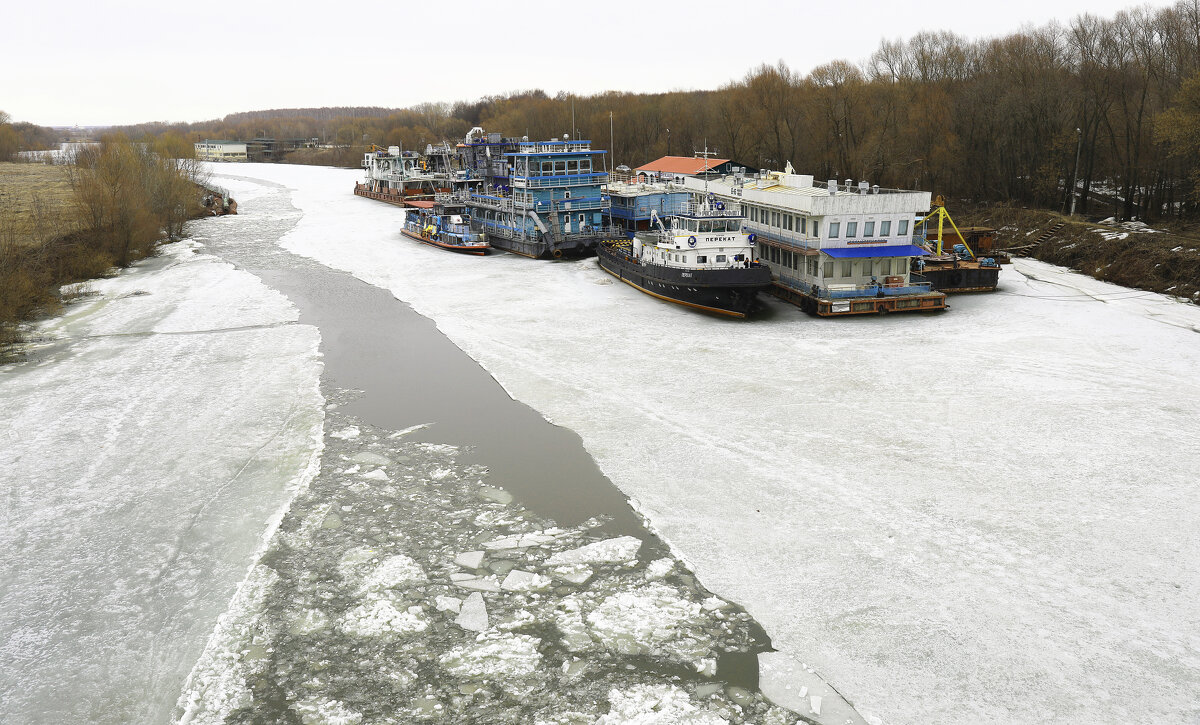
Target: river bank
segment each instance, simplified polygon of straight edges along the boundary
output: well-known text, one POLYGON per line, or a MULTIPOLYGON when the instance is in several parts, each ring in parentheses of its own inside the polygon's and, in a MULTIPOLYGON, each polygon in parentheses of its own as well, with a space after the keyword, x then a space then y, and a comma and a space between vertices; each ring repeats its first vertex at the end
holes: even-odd
POLYGON ((62 304, 87 289, 86 281, 103 277, 154 254, 159 243, 182 238, 184 223, 210 213, 203 203, 208 194, 195 161, 179 160, 154 151, 151 147, 116 139, 82 148, 71 154, 66 165, 29 163, 0 165, 0 364, 20 357, 25 325, 40 315, 57 313, 62 304))
POLYGON ((1121 224, 1111 220, 1106 223, 1094 223, 1081 218, 1005 205, 966 206, 959 224, 999 228, 997 243, 998 248, 1033 246, 1021 250, 1019 254, 1071 269, 1100 280, 1128 287, 1169 295, 1194 304, 1200 304, 1200 232, 1187 228, 1176 231, 1168 228, 1160 229, 1137 222, 1121 224))

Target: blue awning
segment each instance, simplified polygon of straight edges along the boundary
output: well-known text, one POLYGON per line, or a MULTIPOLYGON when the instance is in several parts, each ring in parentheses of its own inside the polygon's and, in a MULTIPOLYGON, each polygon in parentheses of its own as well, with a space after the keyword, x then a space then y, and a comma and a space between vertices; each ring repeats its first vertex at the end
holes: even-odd
POLYGON ((836 248, 822 248, 821 252, 833 258, 869 258, 925 256, 929 253, 917 245, 907 245, 876 246, 866 247, 836 248))

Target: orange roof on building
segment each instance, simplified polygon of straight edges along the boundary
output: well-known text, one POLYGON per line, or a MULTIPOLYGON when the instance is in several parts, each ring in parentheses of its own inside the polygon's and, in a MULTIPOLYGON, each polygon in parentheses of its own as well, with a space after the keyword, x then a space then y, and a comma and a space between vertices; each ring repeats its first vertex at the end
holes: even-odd
POLYGON ((406 200, 405 204, 410 207, 429 209, 433 209, 435 202, 431 200, 406 200))
POLYGON ((637 168, 636 172, 653 172, 683 174, 698 174, 730 161, 729 159, 701 158, 670 156, 666 156, 637 168))

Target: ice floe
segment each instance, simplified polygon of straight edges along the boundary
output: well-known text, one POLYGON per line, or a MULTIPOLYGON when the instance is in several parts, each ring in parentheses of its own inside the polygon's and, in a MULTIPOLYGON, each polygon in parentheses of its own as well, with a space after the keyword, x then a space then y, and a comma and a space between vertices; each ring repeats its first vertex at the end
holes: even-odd
POLYGON ((477 592, 470 595, 463 601, 459 615, 455 620, 455 624, 464 629, 480 632, 489 629, 489 619, 485 603, 481 594, 477 592))
POLYGON ((607 564, 628 562, 635 559, 642 543, 639 539, 629 536, 624 536, 585 545, 576 549, 556 553, 547 560, 547 564, 551 565, 564 564, 570 565, 577 564, 607 564))

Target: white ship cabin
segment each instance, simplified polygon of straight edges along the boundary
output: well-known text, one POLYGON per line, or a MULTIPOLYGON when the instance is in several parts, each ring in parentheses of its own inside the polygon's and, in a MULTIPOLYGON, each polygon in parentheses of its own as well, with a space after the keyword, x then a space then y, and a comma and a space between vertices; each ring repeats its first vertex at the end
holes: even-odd
POLYGON ((931 199, 930 192, 881 189, 866 182, 814 182, 814 176, 793 173, 789 164, 785 172, 734 173, 715 179, 684 179, 684 185, 692 192, 712 194, 727 202, 739 202, 746 215, 745 230, 755 235, 755 258, 770 267, 777 281, 805 294, 825 298, 929 293, 928 285, 911 283, 909 276, 910 260, 925 253, 913 244, 914 222, 927 212, 931 199))
POLYGON ((404 187, 406 182, 432 180, 433 176, 421 168, 419 156, 412 152, 402 153, 399 146, 390 146, 386 153, 382 151, 365 152, 361 166, 366 170, 366 183, 370 191, 383 192, 393 188, 400 189, 404 187))
POLYGON ((703 198, 683 202, 666 223, 652 211, 652 222, 659 231, 640 234, 633 239, 633 256, 647 263, 690 269, 723 269, 749 266, 755 250, 743 228, 744 217, 737 201, 725 201, 703 198))

